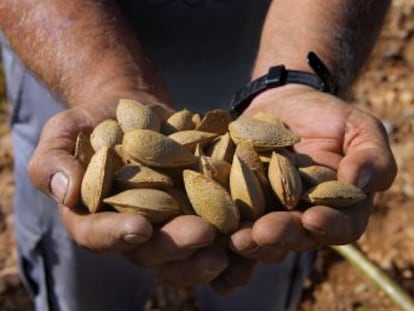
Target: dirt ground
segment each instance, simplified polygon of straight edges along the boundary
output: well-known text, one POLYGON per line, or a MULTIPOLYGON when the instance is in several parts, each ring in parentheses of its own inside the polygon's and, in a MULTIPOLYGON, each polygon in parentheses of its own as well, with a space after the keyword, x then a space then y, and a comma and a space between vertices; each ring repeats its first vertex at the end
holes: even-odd
MULTIPOLYGON (((383 121, 389 133, 392 146, 399 168, 398 176, 390 189, 376 197, 375 209, 366 232, 357 244, 365 254, 395 280, 414 298, 414 195, 414 4, 409 0, 394 0, 387 22, 368 65, 360 79, 355 85, 353 103, 363 109, 368 110, 383 121)), ((299 311, 328 310, 340 311, 357 310, 393 311, 398 309, 376 285, 332 250, 327 248, 321 251, 317 259, 313 273, 305 283, 305 291, 299 311)), ((7 126, 7 109, 2 97, 4 86, 0 76, 0 156, 0 311, 29 311, 33 309, 19 277, 16 266, 15 242, 13 232, 12 200, 14 188, 12 172, 13 156, 11 150, 10 132, 7 126)), ((190 301, 186 293, 169 291, 164 286, 157 286, 156 296, 165 302, 158 301, 158 309, 169 310, 161 307, 171 298, 190 301)), ((155 310, 154 301, 148 305, 148 310, 155 310)))

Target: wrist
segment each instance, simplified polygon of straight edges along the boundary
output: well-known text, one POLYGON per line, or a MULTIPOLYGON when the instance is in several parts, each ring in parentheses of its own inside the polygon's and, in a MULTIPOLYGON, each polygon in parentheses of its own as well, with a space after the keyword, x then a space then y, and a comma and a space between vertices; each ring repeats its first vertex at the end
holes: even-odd
POLYGON ((272 111, 277 111, 281 105, 286 105, 289 98, 302 98, 311 94, 320 93, 320 92, 312 87, 304 85, 298 84, 289 84, 280 87, 268 89, 263 92, 259 94, 251 101, 249 105, 243 113, 243 114, 252 115, 260 111, 268 111, 270 107, 272 111))
POLYGON ((90 68, 89 72, 85 72, 84 79, 77 79, 73 82, 73 75, 67 80, 66 96, 63 97, 71 107, 80 106, 86 110, 97 111, 97 116, 114 117, 116 106, 121 98, 132 99, 136 100, 143 104, 148 105, 158 104, 166 106, 170 104, 167 92, 157 74, 149 62, 145 62, 146 65, 139 66, 133 62, 122 62, 117 58, 106 62, 102 66, 90 68))
POLYGON ((248 83, 236 92, 231 103, 231 113, 236 116, 241 114, 250 104, 253 99, 263 92, 270 89, 277 88, 290 84, 298 84, 312 87, 321 92, 329 93, 335 95, 337 90, 336 85, 328 69, 315 53, 311 51, 307 56, 307 61, 309 66, 312 70, 312 73, 304 71, 288 69, 283 65, 272 66, 266 74, 248 83))
POLYGON ((105 119, 110 118, 114 118, 116 113, 116 109, 120 99, 128 99, 135 100, 144 105, 152 106, 157 105, 162 107, 161 111, 167 111, 168 113, 172 110, 165 100, 160 96, 157 95, 153 90, 135 87, 119 81, 117 82, 113 81, 111 84, 104 88, 97 88, 101 91, 90 92, 81 99, 76 105, 71 106, 82 111, 83 111, 93 125, 95 125, 105 119))
POLYGON ((70 105, 76 105, 83 104, 88 100, 87 104, 93 103, 95 97, 106 96, 119 93, 124 94, 132 94, 139 93, 151 95, 159 99, 159 101, 167 102, 168 98, 167 93, 156 73, 148 68, 143 68, 134 63, 126 64, 119 64, 109 65, 107 61, 104 65, 100 66, 96 65, 83 72, 83 80, 73 76, 67 77, 67 83, 65 87, 66 97, 70 105))

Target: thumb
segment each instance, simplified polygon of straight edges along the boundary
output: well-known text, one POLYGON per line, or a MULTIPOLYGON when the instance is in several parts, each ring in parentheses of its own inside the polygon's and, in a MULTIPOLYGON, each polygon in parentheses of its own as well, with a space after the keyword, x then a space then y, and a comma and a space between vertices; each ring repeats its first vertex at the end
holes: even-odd
POLYGON ((80 187, 84 169, 81 163, 73 155, 76 137, 79 132, 89 130, 91 127, 86 116, 79 111, 71 110, 66 110, 50 119, 44 126, 39 142, 29 163, 29 175, 36 187, 53 197, 59 203, 71 207, 75 206, 79 201, 80 187))
POLYGON ((345 182, 351 183, 368 192, 374 192, 386 190, 392 183, 396 174, 396 164, 390 149, 384 141, 372 140, 363 142, 349 149, 347 153, 340 163, 338 169, 338 179, 345 182))

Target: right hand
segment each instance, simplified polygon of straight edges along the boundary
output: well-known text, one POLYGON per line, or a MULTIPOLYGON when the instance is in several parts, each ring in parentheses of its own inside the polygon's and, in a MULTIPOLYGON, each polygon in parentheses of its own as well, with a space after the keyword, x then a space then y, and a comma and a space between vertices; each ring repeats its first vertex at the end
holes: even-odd
POLYGON ((81 246, 97 252, 110 251, 118 252, 137 265, 149 267, 162 267, 162 272, 170 282, 186 285, 209 282, 216 278, 228 265, 227 253, 224 249, 213 246, 213 242, 216 237, 216 229, 198 216, 179 216, 159 228, 153 227, 146 218, 137 214, 127 213, 102 212, 94 214, 88 214, 80 204, 80 187, 84 169, 81 164, 73 155, 75 140, 79 131, 90 132, 93 127, 105 118, 114 117, 116 104, 102 108, 95 106, 85 107, 77 106, 66 110, 52 117, 44 127, 38 144, 29 165, 29 173, 33 182, 39 189, 53 197, 59 204, 61 218, 63 225, 72 238, 81 246))

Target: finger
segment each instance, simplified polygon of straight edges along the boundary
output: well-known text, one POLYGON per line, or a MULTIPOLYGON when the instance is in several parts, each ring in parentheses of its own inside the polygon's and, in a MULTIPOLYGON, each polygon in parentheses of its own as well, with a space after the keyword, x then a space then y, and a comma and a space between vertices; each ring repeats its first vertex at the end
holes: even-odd
POLYGON ((126 250, 146 241, 152 236, 152 227, 148 221, 140 215, 129 213, 102 212, 94 214, 82 214, 78 212, 76 208, 72 209, 61 205, 59 206, 62 222, 65 228, 72 237, 79 245, 94 251, 126 250))
POLYGON ((164 280, 176 286, 183 287, 206 283, 210 282, 226 269, 228 265, 228 259, 227 252, 224 248, 212 245, 199 250, 190 257, 184 260, 170 262, 161 266, 160 269, 160 274, 164 280))
POLYGON ((28 169, 31 178, 33 182, 39 189, 53 197, 59 203, 70 207, 74 207, 78 203, 79 199, 80 186, 84 170, 80 162, 72 155, 77 134, 81 131, 91 127, 86 118, 80 111, 68 110, 55 116, 48 121, 44 127, 37 147, 30 161, 28 169))
POLYGON ((324 245, 339 244, 346 244, 356 241, 363 233, 366 227, 371 209, 372 197, 370 199, 360 204, 348 207, 340 208, 333 208, 326 206, 313 206, 304 212, 301 219, 304 229, 305 227, 315 240, 324 245))
POLYGON ((294 150, 299 154, 305 154, 311 156, 312 160, 315 164, 320 164, 331 168, 336 170, 339 164, 343 157, 342 155, 335 152, 336 147, 336 143, 329 141, 321 141, 318 139, 302 139, 301 142, 294 146, 294 150))
POLYGON ((394 179, 397 171, 395 162, 390 151, 372 142, 367 142, 359 145, 347 154, 340 163, 338 170, 338 180, 348 182, 356 185, 362 189, 369 192, 383 191, 389 187, 394 179))
POLYGON ((309 236, 307 232, 303 227, 301 219, 301 212, 290 212, 282 211, 280 212, 272 212, 258 219, 255 223, 252 229, 252 236, 255 242, 260 246, 268 246, 269 250, 279 248, 281 248, 292 251, 304 251, 312 249, 317 246, 314 240, 309 236))
POLYGON ((256 264, 256 261, 250 260, 233 254, 228 257, 230 261, 228 266, 217 278, 210 282, 210 286, 220 295, 228 295, 232 293, 239 288, 247 284, 251 279, 253 275, 256 264))
POLYGON ((216 237, 216 231, 213 226, 197 216, 191 215, 186 215, 174 218, 153 234, 153 237, 145 243, 136 248, 131 250, 124 254, 132 261, 138 264, 146 266, 157 266, 175 260, 180 260, 189 257, 197 250, 213 243, 216 237))
POLYGON ((230 236, 229 246, 232 251, 238 254, 247 254, 251 251, 257 250, 258 245, 253 239, 252 235, 252 231, 253 223, 246 223, 241 224, 238 230, 230 236))
POLYGON ((382 191, 388 188, 394 180, 397 170, 395 161, 388 143, 388 138, 382 124, 377 120, 366 115, 355 113, 350 116, 345 135, 344 145, 345 155, 338 168, 338 179, 343 181, 352 183, 370 192, 382 191))
POLYGON ((285 257, 287 251, 279 245, 259 245, 254 241, 251 228, 245 228, 244 230, 234 233, 231 238, 230 244, 230 248, 237 254, 244 257, 244 258, 256 261, 271 262, 277 262, 281 260, 285 257))
POLYGON ((248 258, 265 261, 273 260, 277 261, 284 257, 287 251, 303 251, 313 249, 317 247, 317 242, 312 239, 302 225, 300 212, 284 212, 280 211, 269 213, 260 218, 252 225, 243 227, 231 236, 231 248, 236 252, 248 258))

